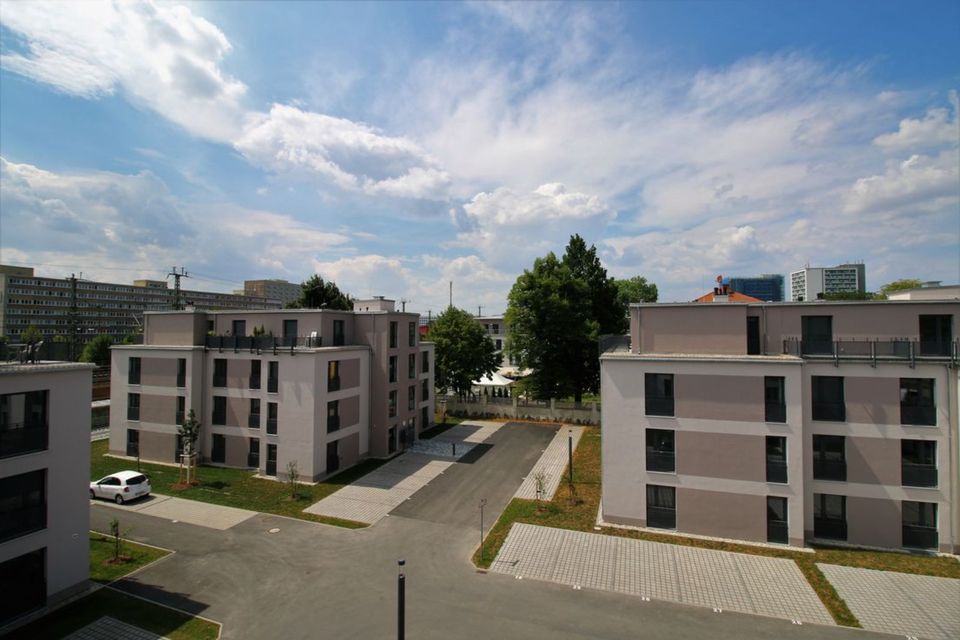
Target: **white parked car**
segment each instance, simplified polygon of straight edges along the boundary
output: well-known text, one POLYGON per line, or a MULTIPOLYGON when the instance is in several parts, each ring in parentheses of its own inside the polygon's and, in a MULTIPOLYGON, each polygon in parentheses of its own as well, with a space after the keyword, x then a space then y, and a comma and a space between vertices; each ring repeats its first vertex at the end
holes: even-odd
POLYGON ((133 471, 122 471, 107 476, 97 481, 90 483, 90 498, 104 498, 113 500, 118 504, 151 494, 151 488, 148 478, 141 473, 133 471))

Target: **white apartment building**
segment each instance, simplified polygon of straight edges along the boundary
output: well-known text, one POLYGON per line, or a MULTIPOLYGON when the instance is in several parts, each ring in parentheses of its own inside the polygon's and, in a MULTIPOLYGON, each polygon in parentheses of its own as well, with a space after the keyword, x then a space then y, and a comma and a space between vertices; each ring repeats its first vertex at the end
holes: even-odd
POLYGON ((862 293, 866 292, 865 283, 865 265, 861 263, 849 263, 830 267, 807 267, 790 273, 791 302, 814 301, 835 293, 862 293))

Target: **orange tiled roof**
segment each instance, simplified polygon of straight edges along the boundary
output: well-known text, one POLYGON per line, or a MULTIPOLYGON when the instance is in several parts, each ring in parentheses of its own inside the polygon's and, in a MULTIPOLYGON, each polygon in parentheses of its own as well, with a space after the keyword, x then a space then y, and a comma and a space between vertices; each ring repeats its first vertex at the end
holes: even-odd
MULTIPOLYGON (((751 303, 755 302, 758 303, 763 301, 759 299, 737 292, 732 292, 728 294, 727 299, 730 302, 742 302, 751 303)), ((701 303, 707 303, 714 302, 715 297, 715 293, 712 291, 696 299, 694 302, 701 303)))

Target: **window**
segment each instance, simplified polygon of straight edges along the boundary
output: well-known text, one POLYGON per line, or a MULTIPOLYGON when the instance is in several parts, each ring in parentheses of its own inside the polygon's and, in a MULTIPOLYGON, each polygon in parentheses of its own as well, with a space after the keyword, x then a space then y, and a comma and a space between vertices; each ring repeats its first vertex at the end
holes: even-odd
POLYGON ((814 493, 814 537, 819 538, 846 540, 847 536, 846 509, 846 496, 814 493))
POLYGON ((47 601, 46 564, 46 547, 18 556, 0 563, 0 584, 9 585, 16 585, 16 589, 6 589, 0 605, 0 627, 17 618, 45 606, 47 601))
POLYGON ((903 501, 902 506, 902 546, 907 547, 929 549, 936 549, 938 545, 937 518, 937 503, 903 501))
POLYGON ((398 395, 396 390, 394 390, 389 392, 388 411, 388 417, 395 417, 397 414, 397 405, 398 395))
POLYGON ((391 384, 397 382, 397 376, 398 356, 389 356, 388 379, 391 384))
POLYGON ((497 351, 501 351, 502 349, 502 340, 500 339, 496 339, 495 342, 495 350, 497 351))
MULTIPOLYGON (((295 339, 298 335, 298 321, 294 319, 285 319, 283 322, 283 337, 287 339, 295 339)), ((294 344, 294 342, 288 342, 285 344, 294 344)))
POLYGON ((397 348, 398 344, 398 322, 395 321, 391 321, 389 327, 389 348, 397 348))
POLYGON ((844 383, 843 377, 827 376, 811 376, 812 419, 822 421, 835 421, 842 422, 846 420, 845 412, 844 383))
POLYGON ((133 429, 127 429, 127 436, 126 455, 132 457, 139 457, 139 430, 133 429))
POLYGON ((788 483, 786 449, 787 444, 786 437, 776 436, 766 436, 766 481, 774 483, 788 483))
POLYGON ((133 385, 139 385, 141 382, 141 357, 130 357, 128 364, 128 384, 133 385))
POLYGON ((260 417, 261 408, 260 399, 256 398, 251 398, 250 401, 248 419, 248 428, 259 429, 261 416, 260 417))
POLYGON ((421 381, 421 401, 425 402, 429 400, 429 380, 425 379, 421 381))
POLYGON ((788 536, 787 497, 767 497, 767 541, 777 543, 788 544, 788 536))
POLYGON ((211 423, 214 425, 226 425, 226 397, 220 396, 213 396, 213 406, 212 419, 211 423))
POLYGON ((212 441, 211 462, 223 464, 225 461, 225 449, 226 447, 225 436, 221 434, 212 434, 212 441))
POLYGON ((393 425, 388 431, 388 453, 391 454, 396 452, 397 446, 397 427, 393 425))
POLYGON ((647 527, 671 529, 676 529, 676 491, 674 487, 647 485, 646 490, 647 527))
POLYGON ((260 442, 259 438, 250 438, 249 443, 247 466, 251 468, 259 468, 260 446, 260 442))
POLYGON ((675 432, 671 430, 646 429, 646 471, 665 472, 675 472, 675 432))
POLYGON ((498 323, 493 323, 492 326, 492 333, 495 334, 499 334, 500 332, 498 323))
POLYGON ((813 479, 842 481, 846 481, 845 442, 845 436, 821 435, 813 435, 813 479))
POLYGON ((674 416, 674 374, 668 374, 646 373, 645 378, 645 393, 646 415, 657 416, 674 416))
POLYGON ((901 440, 901 457, 902 485, 917 487, 936 487, 938 483, 938 476, 936 462, 936 441, 916 440, 901 440))
POLYGON ((408 355, 408 379, 415 379, 417 374, 416 371, 416 354, 412 353, 408 355))
POLYGON ((333 346, 343 346, 345 342, 344 331, 344 320, 333 320, 333 346))
POLYGON ((430 371, 429 352, 424 351, 422 354, 422 373, 427 373, 430 371))
POLYGON ((185 421, 185 396, 177 396, 176 399, 175 422, 176 425, 182 425, 185 421))
POLYGON ((334 392, 339 390, 341 385, 339 370, 339 361, 333 360, 328 362, 328 392, 334 392))
POLYGON ((408 389, 408 410, 414 410, 416 406, 416 385, 411 385, 408 389))
POLYGON ((227 367, 227 359, 218 358, 214 360, 213 387, 226 387, 227 367))
POLYGON ((48 391, 41 390, 22 393, 0 395, 0 458, 4 458, 48 449, 48 391))
POLYGON ((902 424, 932 426, 936 426, 936 408, 934 400, 934 379, 900 378, 900 411, 902 424))
POLYGON ((37 470, 0 479, 0 542, 19 537, 28 533, 44 529, 47 523, 46 478, 46 470, 37 470))
POLYGON ((232 320, 232 335, 236 337, 242 337, 246 336, 245 320, 232 320))
POLYGON ((802 316, 801 332, 801 352, 805 355, 825 355, 833 354, 832 316, 802 316))
POLYGON ((759 317, 753 316, 746 317, 747 339, 747 355, 760 355, 761 351, 760 328, 759 317))
POLYGON ((176 386, 179 388, 184 388, 186 385, 186 358, 177 358, 177 377, 176 386))
POLYGON ((140 394, 136 393, 128 393, 127 419, 131 421, 140 421, 140 394))
POLYGON ((331 433, 339 430, 340 426, 339 401, 337 400, 327 402, 327 432, 331 433))
POLYGON ((267 427, 266 431, 268 435, 276 435, 278 431, 278 404, 273 402, 268 402, 268 410, 267 427))
POLYGON ((408 344, 411 348, 416 346, 417 333, 416 322, 408 322, 408 344))
POLYGON ((780 377, 768 376, 764 378, 765 390, 765 419, 767 422, 786 423, 785 391, 785 377, 780 377))
POLYGON ((250 363, 251 369, 249 379, 249 389, 260 389, 261 385, 262 365, 260 360, 251 360, 250 363))
POLYGON ((929 356, 949 356, 951 352, 952 332, 952 315, 919 315, 920 355, 929 356))
POLYGON ((268 380, 267 391, 270 393, 278 393, 279 371, 279 361, 268 361, 268 380))

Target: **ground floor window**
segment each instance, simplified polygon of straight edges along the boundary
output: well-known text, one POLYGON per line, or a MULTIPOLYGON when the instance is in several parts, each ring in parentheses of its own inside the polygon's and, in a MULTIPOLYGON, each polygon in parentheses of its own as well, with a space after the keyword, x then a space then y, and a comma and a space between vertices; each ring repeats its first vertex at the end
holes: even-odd
POLYGON ((676 491, 675 487, 652 485, 647 485, 646 489, 647 503, 647 527, 671 529, 676 529, 676 491))
POLYGON ((846 508, 846 496, 814 493, 814 536, 820 538, 847 540, 846 508))
POLYGON ((0 627, 25 614, 45 606, 46 602, 46 573, 45 569, 46 549, 42 548, 0 563, 0 585, 16 585, 16 588, 3 589, 3 596, 0 600, 0 627))
POLYGON ((902 546, 907 547, 929 549, 938 547, 937 518, 937 503, 905 501, 902 504, 902 546))
POLYGON ((767 538, 768 542, 788 544, 788 537, 787 498, 781 497, 767 497, 767 538))

